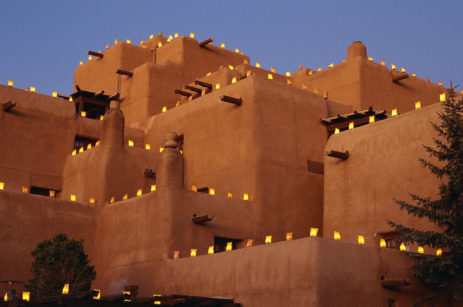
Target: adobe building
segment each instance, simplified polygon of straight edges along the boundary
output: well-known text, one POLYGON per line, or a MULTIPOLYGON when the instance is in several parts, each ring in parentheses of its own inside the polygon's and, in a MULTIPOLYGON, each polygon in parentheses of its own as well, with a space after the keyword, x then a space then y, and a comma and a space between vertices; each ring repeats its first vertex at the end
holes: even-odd
MULTIPOLYGON (((102 52, 88 51, 94 57, 75 68, 74 91, 70 96, 54 93, 50 96, 15 88, 14 84, 0 85, 0 238, 0 280, 26 281, 30 276, 31 252, 39 242, 61 232, 75 239, 82 239, 97 276, 91 287, 101 290, 102 296, 120 293, 125 285, 138 285, 139 295, 172 294, 230 298, 244 306, 408 306, 424 291, 406 268, 412 263, 393 241, 397 236, 386 223, 390 220, 428 229, 426 222, 409 216, 399 210, 393 199, 409 199, 409 192, 434 197, 437 191, 437 181, 418 163, 418 157, 427 157, 421 144, 432 144, 433 131, 430 122, 436 122, 440 96, 447 91, 441 86, 369 58, 365 46, 359 41, 348 47, 346 60, 325 69, 301 68, 292 74, 279 74, 250 64, 249 56, 211 44, 212 39, 199 42, 192 37, 163 37, 161 33, 138 45, 120 42, 102 52)), ((406 250, 418 252, 416 245, 404 246, 406 250)), ((5 285, 0 283, 0 292, 5 293, 5 285)))

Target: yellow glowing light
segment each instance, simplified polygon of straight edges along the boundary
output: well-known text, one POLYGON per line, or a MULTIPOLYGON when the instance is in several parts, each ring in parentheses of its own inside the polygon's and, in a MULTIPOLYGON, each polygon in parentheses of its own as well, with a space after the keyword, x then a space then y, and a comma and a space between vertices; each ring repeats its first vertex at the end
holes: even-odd
POLYGON ((314 89, 314 93, 319 93, 319 90, 318 89, 314 89))
POLYGON ((128 145, 129 147, 133 147, 134 146, 134 142, 132 140, 128 140, 128 145))
POLYGON ((310 237, 316 237, 318 233, 318 230, 320 229, 316 228, 310 228, 310 237))
POLYGON ((36 90, 36 88, 32 86, 31 85, 30 90, 31 92, 35 92, 36 90))
POLYGON ((249 64, 249 60, 247 59, 243 59, 243 63, 245 64, 249 64))
POLYGON ((10 80, 8 80, 8 86, 12 87, 14 85, 14 81, 10 80))
POLYGON ((161 299, 162 295, 153 294, 155 295, 153 295, 154 299, 154 304, 157 305, 161 305, 161 299))
POLYGON ((227 242, 226 249, 226 251, 231 251, 233 247, 233 242, 227 242))
POLYGON ((227 198, 232 198, 233 196, 233 194, 229 191, 227 195, 227 198))
POLYGON ((381 239, 380 242, 380 246, 381 248, 385 248, 386 247, 386 243, 385 239, 381 239))
POLYGON ((289 77, 291 76, 290 71, 286 71, 286 76, 289 77))
POLYGON ((145 148, 146 150, 150 150, 150 144, 145 144, 145 148))
POLYGON ((396 70, 396 68, 395 64, 391 64, 391 70, 396 70))
POLYGON ((314 71, 313 72, 312 70, 308 72, 308 75, 313 75, 314 71))
POLYGON ((174 36, 174 38, 178 38, 179 37, 178 33, 175 33, 174 36))
POLYGON ((293 232, 287 232, 286 235, 286 240, 289 241, 293 239, 293 232))
POLYGON ((424 253, 424 248, 422 246, 418 246, 418 253, 424 253))
POLYGON ((334 67, 334 63, 330 63, 332 64, 329 64, 329 68, 330 68, 334 67))
POLYGON ((270 235, 268 236, 266 236, 265 239, 265 244, 270 244, 272 241, 272 236, 270 235))
POLYGON ((78 153, 77 152, 75 149, 73 150, 71 155, 74 156, 78 153))
POLYGON ((252 71, 248 70, 246 73, 246 76, 249 77, 252 75, 252 71))
POLYGON ((151 192, 156 191, 157 188, 156 185, 151 185, 151 192))
POLYGON ((211 74, 211 72, 210 72, 206 74, 206 76, 210 76, 211 74))
POLYGON ((83 149, 85 148, 81 147, 80 146, 79 153, 81 153, 85 150, 83 149))
POLYGON ((194 33, 190 33, 190 38, 194 38, 195 34, 194 36, 194 33))
POLYGON ((174 259, 179 259, 179 251, 174 251, 173 258, 174 259))
POLYGON ((149 37, 149 39, 152 39, 154 36, 152 33, 149 37))
POLYGON ((320 72, 322 71, 322 67, 319 67, 317 71, 320 72))
POLYGON ((190 253, 190 257, 196 257, 197 251, 197 249, 191 249, 190 253))
POLYGON ((391 114, 391 116, 397 116, 398 114, 398 110, 396 109, 392 109, 391 114))
POLYGON ((82 60, 79 62, 79 66, 82 65, 83 65, 83 61, 82 60))
POLYGON ((69 99, 70 102, 73 102, 73 98, 71 96, 69 99))
POLYGON ((159 150, 160 153, 162 153, 164 149, 163 147, 160 147, 159 150))
POLYGON ((171 35, 169 35, 168 38, 168 40, 173 40, 173 36, 171 35))
POLYGON ((214 246, 209 246, 208 249, 208 253, 209 255, 214 254, 214 246))
POLYGON ((354 129, 354 122, 350 122, 348 128, 349 130, 354 129))
POLYGON ((123 291, 123 296, 126 296, 127 294, 128 298, 124 299, 124 302, 131 302, 130 296, 131 298, 131 292, 129 291, 123 291))
POLYGON ((162 109, 162 112, 166 112, 167 111, 167 107, 165 105, 162 109))
POLYGON ((368 61, 373 62, 373 58, 372 57, 368 57, 368 61))
POLYGON ((225 48, 225 43, 221 43, 221 48, 225 48))
POLYGON ((106 44, 105 48, 106 50, 109 49, 109 44, 106 44))
POLYGON ((231 65, 229 65, 229 68, 230 70, 234 70, 234 67, 231 65))
POLYGON ((362 244, 361 245, 365 244, 365 240, 363 235, 358 235, 358 244, 362 244))
POLYGON ((141 196, 142 194, 142 189, 139 189, 137 192, 137 196, 141 196))
POLYGON ((128 194, 125 194, 122 199, 123 200, 127 200, 128 198, 128 194))
POLYGON ((29 188, 26 186, 22 186, 22 192, 24 193, 28 193, 29 192, 29 188))
POLYGON ((8 302, 8 297, 7 293, 5 293, 4 298, 5 303, 7 300, 8 302))
POLYGON ((236 83, 236 77, 233 77, 231 83, 234 84, 236 83))
POLYGON ((407 70, 403 67, 401 67, 401 72, 405 73, 406 71, 407 70))
POLYGON ((95 203, 95 199, 94 198, 90 198, 89 201, 92 205, 93 204, 95 203))
POLYGON ((271 72, 274 73, 275 73, 275 68, 273 67, 271 67, 271 72))
POLYGON ((291 79, 287 79, 287 83, 288 85, 292 85, 292 83, 291 79))
POLYGON ((162 47, 162 43, 160 42, 158 42, 158 46, 159 48, 162 47))
POLYGON ((385 66, 385 61, 383 60, 381 60, 381 65, 385 66))
POLYGON ((22 292, 22 300, 25 301, 30 301, 30 292, 22 292))
POLYGON ((415 109, 420 109, 421 107, 421 103, 422 102, 418 101, 416 102, 415 103, 415 109))
POLYGON ((197 187, 194 185, 192 185, 191 189, 193 192, 197 192, 197 187))
POLYGON ((239 49, 237 48, 235 48, 235 52, 238 53, 239 53, 239 49))
POLYGON ((69 284, 65 284, 62 290, 62 294, 66 294, 65 295, 69 293, 69 284))
POLYGON ((268 75, 268 79, 272 80, 273 78, 273 76, 270 72, 268 75))
POLYGON ((215 89, 218 90, 216 89, 220 89, 220 84, 219 83, 215 85, 215 89))
POLYGON ((415 77, 418 76, 414 73, 412 73, 412 77, 415 77))
POLYGON ((443 255, 442 254, 442 249, 440 248, 439 247, 436 251, 436 255, 439 256, 443 255))
POLYGON ((116 38, 114 42, 115 45, 118 44, 118 40, 116 38))
POLYGON ((215 189, 213 188, 209 188, 209 194, 211 195, 215 195, 215 189))
POLYGON ((373 115, 371 116, 369 116, 369 123, 374 123, 375 121, 375 116, 373 115))
POLYGON ((335 128, 334 133, 334 134, 338 134, 340 132, 339 128, 335 128))
POLYGON ((446 99, 446 95, 447 94, 443 93, 439 95, 440 102, 444 102, 446 99))
POLYGON ((56 191, 52 190, 49 190, 49 197, 50 197, 54 198, 56 194, 56 191))
POLYGON ((57 92, 55 91, 52 92, 52 97, 57 97, 57 92))
POLYGON ((440 81, 438 81, 438 85, 441 86, 442 86, 442 82, 440 81))
POLYGON ((246 247, 252 247, 253 245, 253 240, 252 239, 248 239, 246 243, 246 247))
POLYGON ((88 60, 92 60, 92 56, 90 54, 88 57, 88 60))
POLYGON ((334 240, 340 240, 341 238, 340 233, 338 231, 334 231, 333 238, 334 236, 334 240))
POLYGON ((86 111, 81 111, 81 117, 86 117, 86 111))
POLYGON ((76 201, 76 195, 72 194, 70 196, 70 200, 72 201, 76 201))
POLYGON ((97 295, 92 297, 94 298, 92 299, 99 300, 100 300, 100 295, 101 291, 98 289, 93 289, 93 291, 97 292, 97 295))
POLYGON ((257 62, 255 63, 255 67, 260 68, 260 64, 261 63, 257 62))
POLYGON ((243 196, 243 200, 248 201, 249 199, 249 195, 246 193, 244 193, 243 196))
POLYGON ((0 182, 0 190, 4 190, 4 182, 0 182))
POLYGON ((96 140, 95 146, 99 146, 100 142, 99 139, 97 142, 96 140))
POLYGON ((400 251, 406 251, 406 247, 404 243, 402 242, 400 245, 400 249, 399 247, 400 251))
POLYGON ((114 203, 115 201, 114 195, 112 198, 111 196, 110 203, 114 203))
POLYGON ((126 42, 129 44, 131 44, 131 40, 130 39, 126 39, 126 42))

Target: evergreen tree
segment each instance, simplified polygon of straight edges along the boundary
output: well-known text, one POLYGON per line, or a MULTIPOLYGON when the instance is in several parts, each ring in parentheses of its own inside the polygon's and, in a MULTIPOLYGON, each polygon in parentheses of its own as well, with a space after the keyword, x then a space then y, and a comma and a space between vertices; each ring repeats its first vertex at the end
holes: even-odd
POLYGON ((94 266, 89 266, 88 256, 84 253, 83 240, 78 241, 69 238, 64 234, 60 233, 54 236, 52 240, 45 240, 37 244, 36 248, 31 254, 34 259, 31 271, 33 277, 27 281, 25 288, 29 291, 33 297, 52 296, 61 295, 64 284, 69 284, 69 293, 85 291, 90 290, 91 285, 91 281, 95 279, 96 274, 94 270, 94 266))
POLYGON ((452 299, 458 302, 463 302, 463 113, 463 99, 456 99, 452 86, 446 95, 446 100, 442 102, 442 110, 437 114, 440 120, 438 124, 432 124, 437 136, 434 140, 434 147, 424 146, 430 157, 437 158, 438 164, 419 158, 420 162, 434 174, 441 182, 437 199, 432 201, 429 197, 421 197, 415 194, 411 194, 414 205, 403 201, 395 200, 402 210, 406 210, 408 214, 427 219, 432 223, 440 227, 443 232, 427 231, 422 231, 389 221, 390 225, 394 227, 401 235, 400 241, 414 242, 421 246, 429 246, 439 251, 434 255, 430 255, 415 253, 408 253, 415 262, 411 268, 420 282, 430 288, 431 294, 416 303, 420 304, 426 301, 435 303, 440 302, 451 303, 452 299))

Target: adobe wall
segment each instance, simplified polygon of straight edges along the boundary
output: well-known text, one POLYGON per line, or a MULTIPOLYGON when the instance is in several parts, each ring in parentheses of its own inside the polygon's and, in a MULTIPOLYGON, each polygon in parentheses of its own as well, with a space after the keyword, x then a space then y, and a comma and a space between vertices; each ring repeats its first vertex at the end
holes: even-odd
MULTIPOLYGON (((95 255, 96 251, 94 247, 95 231, 98 220, 97 207, 55 198, 50 198, 45 196, 25 194, 20 192, 0 191, 0 238, 0 280, 10 280, 25 281, 29 278, 32 260, 31 253, 39 242, 51 238, 58 233, 65 233, 70 238, 78 240, 83 239, 85 252, 89 255, 90 264, 95 264, 95 255)), ((5 294, 5 284, 0 284, 0 292, 5 294)))
POLYGON ((317 91, 321 95, 325 95, 332 101, 351 106, 353 110, 365 110, 372 106, 377 110, 386 110, 387 114, 391 114, 391 110, 397 108, 400 114, 415 109, 415 102, 420 101, 422 107, 439 102, 439 95, 447 90, 445 88, 409 74, 409 78, 394 82, 393 78, 403 74, 398 70, 391 70, 387 67, 368 60, 366 48, 361 42, 355 42, 349 46, 346 60, 330 68, 308 74, 312 70, 306 69, 295 72, 291 78, 295 86, 304 87, 312 91, 317 91))
POLYGON ((320 226, 322 218, 323 176, 307 172, 307 160, 323 163, 323 150, 326 139, 326 131, 318 119, 327 115, 326 101, 318 95, 270 80, 261 79, 257 76, 252 76, 233 84, 229 84, 168 111, 154 116, 150 119, 145 140, 156 149, 162 146, 162 133, 175 130, 179 135, 184 135, 185 183, 188 190, 193 186, 214 188, 217 196, 226 197, 228 192, 241 199, 246 192, 254 202, 259 225, 258 240, 263 240, 264 235, 274 235, 275 240, 283 240, 286 232, 291 231, 297 237, 305 236, 309 228, 320 226), (243 104, 239 107, 220 101, 222 94, 243 98, 243 104))
POLYGON ((423 222, 406 214, 394 203, 394 199, 410 201, 409 192, 425 197, 435 197, 439 183, 428 169, 424 169, 418 158, 430 159, 422 145, 433 146, 432 136, 436 134, 429 123, 438 121, 436 112, 440 110, 440 104, 435 104, 421 109, 330 136, 325 150, 349 151, 350 157, 344 161, 335 158, 325 157, 325 172, 324 235, 331 238, 334 230, 340 231, 343 240, 356 241, 357 235, 364 234, 367 244, 379 244, 379 237, 375 237, 375 233, 388 232, 394 230, 385 223, 389 220, 401 223, 411 227, 424 226, 423 222))
POLYGON ((418 293, 417 287, 419 282, 411 277, 411 272, 406 269, 411 263, 409 257, 398 251, 365 246, 326 239, 313 237, 246 248, 224 253, 166 261, 165 267, 157 272, 157 278, 153 288, 153 293, 172 293, 189 295, 233 298, 235 302, 240 303, 244 306, 386 306, 389 299, 396 299, 399 306, 410 306, 418 293), (393 290, 382 288, 380 281, 382 276, 387 279, 412 279, 411 286, 393 290))

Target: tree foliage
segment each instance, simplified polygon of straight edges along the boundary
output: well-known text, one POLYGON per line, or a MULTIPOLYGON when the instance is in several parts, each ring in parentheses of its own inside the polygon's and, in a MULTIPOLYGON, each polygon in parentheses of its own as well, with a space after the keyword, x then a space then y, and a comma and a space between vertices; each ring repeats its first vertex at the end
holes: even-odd
POLYGON ((88 265, 89 261, 83 247, 83 240, 78 241, 68 238, 65 234, 59 233, 50 240, 45 240, 37 244, 36 248, 31 253, 33 259, 31 272, 32 274, 32 279, 28 279, 25 288, 29 291, 33 297, 52 296, 61 295, 64 284, 69 284, 69 293, 85 291, 90 290, 91 282, 96 276, 93 266, 88 265))
POLYGON ((389 221, 389 224, 394 227, 401 235, 401 241, 414 242, 421 246, 429 246, 433 248, 442 250, 442 256, 411 253, 408 254, 416 261, 411 268, 418 279, 425 285, 431 289, 431 294, 416 303, 420 304, 425 301, 436 302, 449 302, 453 299, 458 302, 463 302, 463 113, 463 99, 456 99, 453 90, 449 90, 446 95, 446 100, 442 102, 442 110, 438 114, 440 122, 431 124, 438 135, 434 139, 434 147, 423 146, 431 157, 440 161, 436 163, 420 158, 422 165, 438 178, 441 182, 437 199, 433 200, 429 198, 411 194, 414 204, 399 200, 395 200, 402 210, 406 210, 408 214, 427 219, 432 223, 440 227, 443 232, 423 231, 389 221))

